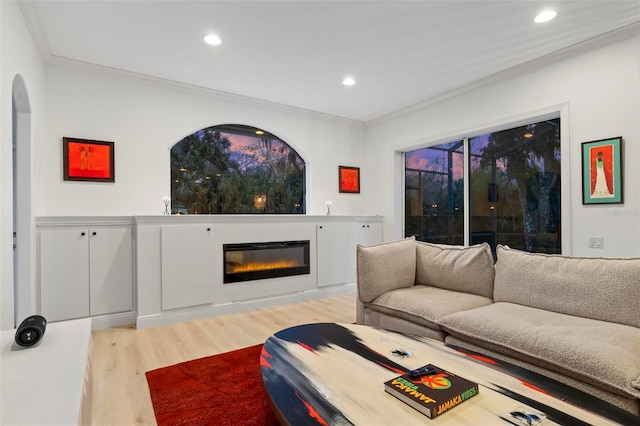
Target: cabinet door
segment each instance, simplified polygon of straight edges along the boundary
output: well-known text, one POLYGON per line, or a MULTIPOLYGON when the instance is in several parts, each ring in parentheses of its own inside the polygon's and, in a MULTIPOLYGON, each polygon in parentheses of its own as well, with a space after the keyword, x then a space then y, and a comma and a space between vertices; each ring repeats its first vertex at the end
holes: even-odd
POLYGON ((90 268, 90 276, 89 303, 91 315, 99 315, 118 312, 129 311, 133 309, 133 268, 131 228, 97 228, 89 230, 90 268))
POLYGON ((41 230, 40 235, 40 282, 41 314, 49 321, 56 321, 89 316, 89 244, 88 229, 65 229, 63 230, 41 230))
POLYGON ((317 263, 318 287, 348 283, 354 283, 356 280, 356 233, 352 222, 350 223, 326 223, 317 225, 317 263))
POLYGON ((213 303, 214 299, 214 285, 215 263, 222 265, 223 259, 214 259, 214 253, 213 230, 211 225, 186 225, 182 226, 163 226, 161 232, 161 265, 162 310, 194 306, 213 303))
POLYGON ((380 223, 357 222, 358 232, 358 243, 362 245, 371 245, 378 244, 382 243, 382 227, 380 223))

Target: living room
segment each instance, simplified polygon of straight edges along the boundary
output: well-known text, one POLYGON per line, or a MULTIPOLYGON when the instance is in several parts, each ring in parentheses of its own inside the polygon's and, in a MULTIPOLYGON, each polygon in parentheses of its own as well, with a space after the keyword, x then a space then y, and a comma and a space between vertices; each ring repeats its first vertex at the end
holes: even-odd
MULTIPOLYGON (((17 121, 28 120, 27 157, 19 159, 19 191, 29 200, 23 217, 29 255, 23 267, 32 290, 25 311, 36 305, 36 217, 123 217, 161 215, 169 183, 169 151, 171 146, 192 132, 214 124, 242 123, 275 131, 307 160, 307 215, 325 215, 326 202, 331 200, 333 216, 382 216, 382 234, 385 241, 403 238, 402 152, 442 142, 470 132, 491 130, 543 117, 561 117, 562 175, 563 254, 581 256, 640 256, 640 196, 634 184, 640 177, 635 161, 639 158, 640 126, 637 119, 640 108, 640 38, 637 20, 623 30, 592 39, 563 54, 550 55, 537 62, 526 64, 450 94, 376 119, 360 120, 334 116, 237 95, 219 92, 57 58, 44 63, 19 2, 1 2, 0 11, 2 37, 0 97, 2 101, 0 125, 2 143, 0 153, 2 181, 1 240, 8 241, 12 232, 13 203, 11 139, 15 121, 8 100, 20 93, 28 94, 26 107, 17 100, 17 121), (624 138, 624 204, 582 205, 581 143, 619 136, 624 138), (116 182, 112 184, 79 184, 62 180, 62 137, 78 137, 116 142, 116 182), (361 167, 361 194, 338 194, 337 169, 340 164, 361 167), (588 248, 588 238, 602 236, 603 248, 588 248)), ((0 248, 1 324, 4 331, 15 327, 13 254, 6 243, 0 248)))
MULTIPOLYGON (((476 130, 485 130, 550 114, 561 115, 563 152, 563 182, 569 182, 562 192, 563 246, 565 254, 595 256, 638 255, 638 197, 632 186, 638 172, 631 165, 637 154, 634 139, 639 131, 634 119, 637 109, 637 37, 633 27, 627 28, 620 43, 598 41, 602 46, 550 66, 500 79, 466 93, 369 123, 331 117, 229 95, 205 92, 131 75, 105 73, 103 69, 54 59, 54 65, 43 65, 17 3, 4 4, 4 40, 13 40, 3 48, 5 96, 10 96, 14 79, 18 74, 28 87, 33 143, 30 154, 27 195, 31 201, 29 217, 160 215, 169 179, 168 154, 170 147, 187 134, 211 124, 240 122, 273 129, 308 159, 308 214, 324 214, 326 201, 332 201, 333 215, 383 215, 383 235, 386 241, 402 237, 401 152, 476 130), (582 142, 618 136, 624 137, 624 204, 585 207, 580 198, 581 167, 579 151, 582 142), (47 161, 61 156, 61 138, 65 136, 116 141, 117 181, 111 185, 90 185, 61 181, 61 161, 47 161), (337 194, 337 165, 351 165, 361 167, 362 194, 337 194), (605 244, 602 249, 589 249, 586 239, 594 233, 594 223, 605 244)), ((3 328, 13 327, 11 252, 2 252, 3 328)), ((9 177, 3 180, 5 200, 2 217, 11 218, 9 177)), ((4 140, 10 140, 11 114, 6 110, 3 119, 4 140)), ((3 147, 3 174, 11 171, 9 145, 3 147)), ((30 218, 26 226, 31 239, 35 239, 30 218)), ((3 221, 4 236, 11 232, 9 221, 3 221)))

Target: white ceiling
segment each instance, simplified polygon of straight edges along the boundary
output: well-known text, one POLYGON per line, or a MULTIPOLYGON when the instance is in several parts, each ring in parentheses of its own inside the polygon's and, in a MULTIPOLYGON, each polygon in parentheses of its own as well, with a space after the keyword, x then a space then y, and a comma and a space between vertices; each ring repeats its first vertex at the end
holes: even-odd
POLYGON ((22 0, 21 8, 46 64, 94 65, 244 96, 366 122, 485 83, 548 64, 603 45, 640 34, 640 0, 534 1, 373 1, 92 1, 22 0), (533 24, 534 15, 550 5, 558 12, 556 19, 544 24, 533 24), (213 31, 221 37, 223 44, 216 47, 205 45, 202 37, 213 31), (349 74, 357 80, 356 86, 344 87, 341 82, 349 74))

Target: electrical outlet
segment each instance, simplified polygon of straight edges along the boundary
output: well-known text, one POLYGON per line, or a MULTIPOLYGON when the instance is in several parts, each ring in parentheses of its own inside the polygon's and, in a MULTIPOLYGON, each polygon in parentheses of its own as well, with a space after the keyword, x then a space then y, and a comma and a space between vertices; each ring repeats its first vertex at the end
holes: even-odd
POLYGON ((601 236, 593 236, 589 237, 589 248, 603 248, 603 237, 601 236))

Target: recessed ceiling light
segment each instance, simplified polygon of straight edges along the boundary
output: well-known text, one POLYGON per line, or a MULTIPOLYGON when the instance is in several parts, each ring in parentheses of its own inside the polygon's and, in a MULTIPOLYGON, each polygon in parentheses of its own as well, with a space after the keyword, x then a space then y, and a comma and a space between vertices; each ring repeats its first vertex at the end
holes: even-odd
POLYGON ((263 135, 264 133, 265 132, 261 130, 257 130, 256 129, 255 134, 259 135, 263 135))
POLYGON ((206 43, 210 45, 220 45, 222 42, 220 38, 216 35, 212 34, 210 34, 204 37, 205 44, 206 43))
POLYGON ((354 78, 350 77, 347 77, 342 81, 343 85, 347 86, 351 86, 355 84, 356 82, 354 78))
POLYGON ((545 10, 537 15, 534 19, 535 24, 536 23, 542 23, 547 22, 555 18, 556 14, 556 12, 552 10, 545 10))

